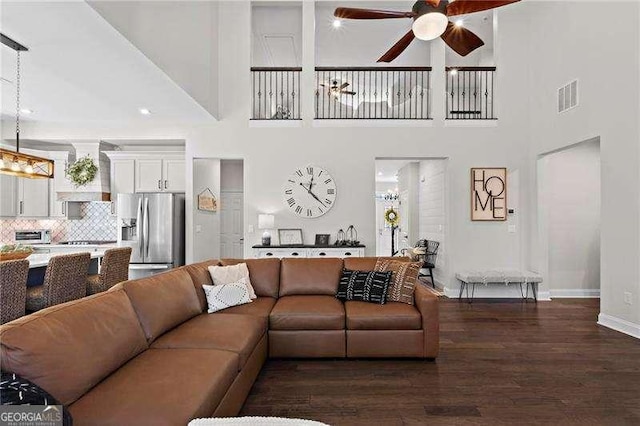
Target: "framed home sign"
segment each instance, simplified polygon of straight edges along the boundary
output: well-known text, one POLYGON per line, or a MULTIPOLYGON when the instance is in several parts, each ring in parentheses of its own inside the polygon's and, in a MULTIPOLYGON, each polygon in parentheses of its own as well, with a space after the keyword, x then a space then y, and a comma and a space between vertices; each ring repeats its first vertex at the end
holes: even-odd
POLYGON ((471 168, 471 221, 505 221, 507 218, 507 168, 471 168))

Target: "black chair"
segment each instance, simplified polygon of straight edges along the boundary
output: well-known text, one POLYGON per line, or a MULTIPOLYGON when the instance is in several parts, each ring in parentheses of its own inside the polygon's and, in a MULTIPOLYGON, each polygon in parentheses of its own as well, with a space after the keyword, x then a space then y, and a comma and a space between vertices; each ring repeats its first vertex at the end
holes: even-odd
POLYGON ((426 269, 430 272, 427 274, 421 274, 418 276, 426 276, 430 277, 431 281, 432 287, 435 288, 435 284, 433 276, 433 268, 435 268, 438 250, 439 246, 439 242, 435 241, 427 240, 418 240, 414 248, 424 248, 426 253, 417 255, 417 258, 423 263, 421 269, 426 269))

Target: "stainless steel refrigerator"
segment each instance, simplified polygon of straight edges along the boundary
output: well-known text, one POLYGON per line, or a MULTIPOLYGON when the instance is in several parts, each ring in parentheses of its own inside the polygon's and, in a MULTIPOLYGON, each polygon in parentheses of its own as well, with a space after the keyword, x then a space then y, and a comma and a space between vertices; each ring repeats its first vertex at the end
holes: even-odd
POLYGON ((143 193, 141 194, 117 194, 117 202, 118 242, 132 247, 132 253, 129 272, 130 280, 156 274, 183 265, 185 260, 185 199, 184 194, 174 193, 143 193))

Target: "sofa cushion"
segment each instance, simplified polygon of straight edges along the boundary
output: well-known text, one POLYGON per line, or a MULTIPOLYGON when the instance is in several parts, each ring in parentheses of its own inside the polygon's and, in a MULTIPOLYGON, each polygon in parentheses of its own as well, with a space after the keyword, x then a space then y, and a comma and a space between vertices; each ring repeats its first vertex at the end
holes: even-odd
POLYGON ((276 302, 276 299, 269 297, 259 297, 251 303, 228 308, 218 312, 217 314, 239 314, 248 315, 260 318, 264 323, 267 328, 269 316, 276 302))
POLYGON ((380 305, 358 301, 345 301, 346 325, 347 329, 352 330, 417 330, 421 329, 422 323, 420 312, 413 306, 404 303, 394 302, 390 302, 384 305, 380 305))
POLYGON ((13 372, 33 382, 48 392, 64 405, 70 404, 123 364, 147 348, 147 341, 129 299, 123 290, 115 290, 52 307, 13 321, 0 327, 0 361, 2 370, 13 372))
POLYGON ((251 354, 266 331, 266 323, 258 317, 246 315, 216 313, 218 314, 202 314, 193 318, 161 336, 150 346, 155 349, 211 349, 226 350, 237 353, 239 357, 239 368, 242 369, 247 359, 251 354))
POLYGON ((286 258, 281 260, 280 296, 301 295, 326 295, 335 296, 343 267, 343 259, 333 258, 294 259, 286 258))
POLYGON ((376 264, 375 271, 385 272, 390 271, 393 273, 392 281, 387 298, 388 301, 392 301, 405 303, 413 305, 414 301, 414 292, 418 277, 421 263, 417 262, 409 262, 383 259, 379 259, 376 264))
POLYGON ((216 259, 188 265, 178 268, 184 270, 191 276, 191 277, 201 308, 201 312, 204 312, 207 308, 207 303, 205 294, 202 285, 212 285, 213 283, 212 279, 208 270, 208 266, 218 265, 219 261, 216 259))
POLYGON ((309 295, 301 295, 297 296, 287 296, 279 298, 271 312, 269 322, 271 330, 340 330, 344 329, 345 323, 345 314, 343 303, 338 300, 333 296, 309 295))
POLYGON ((241 263, 246 263, 249 270, 250 279, 254 290, 257 296, 270 297, 278 297, 280 281, 280 259, 221 259, 220 264, 224 266, 229 265, 235 265, 241 263))
POLYGON ((257 297, 251 284, 249 271, 246 262, 245 262, 234 265, 221 266, 213 265, 209 266, 208 269, 214 285, 220 285, 233 283, 243 281, 245 282, 251 299, 256 299, 257 297))
POLYGON ((207 298, 208 308, 207 313, 213 313, 228 308, 252 302, 247 282, 243 277, 240 281, 221 285, 202 285, 207 298))
POLYGON ((344 270, 342 273, 336 297, 341 300, 355 300, 381 304, 386 304, 387 293, 391 280, 392 272, 360 271, 344 270))
POLYGON ((182 268, 164 273, 140 279, 124 282, 123 287, 130 299, 144 331, 148 341, 152 341, 168 330, 201 313, 200 305, 190 275, 182 268))
POLYGON ((76 424, 107 425, 134 425, 141 426, 186 425, 191 419, 199 417, 210 417, 235 379, 238 369, 238 355, 232 352, 207 349, 151 349, 144 352, 129 362, 94 388, 69 408, 76 424))

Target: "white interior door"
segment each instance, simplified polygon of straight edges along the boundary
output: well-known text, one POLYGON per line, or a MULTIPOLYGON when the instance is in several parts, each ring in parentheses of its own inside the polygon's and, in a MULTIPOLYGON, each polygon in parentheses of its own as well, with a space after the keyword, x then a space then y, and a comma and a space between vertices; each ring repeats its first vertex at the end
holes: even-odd
POLYGON ((220 252, 222 258, 244 258, 243 217, 243 192, 221 192, 221 222, 220 227, 221 233, 220 244, 221 248, 220 252))

